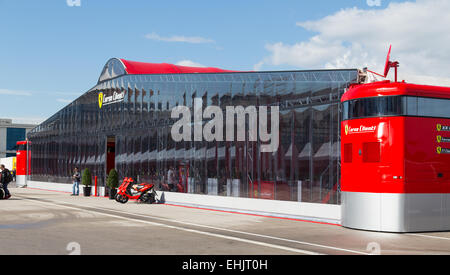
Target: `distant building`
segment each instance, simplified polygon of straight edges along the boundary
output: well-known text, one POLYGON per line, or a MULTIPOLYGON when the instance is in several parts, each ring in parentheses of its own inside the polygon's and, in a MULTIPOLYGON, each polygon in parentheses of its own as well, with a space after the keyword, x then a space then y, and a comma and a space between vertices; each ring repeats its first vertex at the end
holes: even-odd
POLYGON ((12 122, 12 119, 0 119, 0 158, 11 157, 16 156, 16 141, 26 140, 26 134, 32 129, 37 126, 33 124, 16 124, 12 122))

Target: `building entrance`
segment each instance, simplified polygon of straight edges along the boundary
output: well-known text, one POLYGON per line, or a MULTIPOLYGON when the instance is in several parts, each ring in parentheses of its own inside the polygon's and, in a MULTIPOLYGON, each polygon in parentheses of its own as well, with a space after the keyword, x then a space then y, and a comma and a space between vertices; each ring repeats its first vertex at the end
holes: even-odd
POLYGON ((115 136, 110 136, 108 137, 107 137, 106 162, 106 170, 107 176, 111 170, 115 168, 115 150, 116 140, 115 136))

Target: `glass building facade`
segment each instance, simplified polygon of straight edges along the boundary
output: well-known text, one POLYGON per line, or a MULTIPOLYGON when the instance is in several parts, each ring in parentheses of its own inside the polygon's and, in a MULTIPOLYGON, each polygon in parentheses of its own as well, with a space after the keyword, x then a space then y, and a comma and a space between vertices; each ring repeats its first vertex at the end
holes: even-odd
POLYGON ((25 140, 26 134, 26 129, 24 128, 7 128, 6 135, 7 135, 6 142, 6 150, 16 150, 16 145, 17 141, 25 140))
POLYGON ((116 59, 111 59, 105 67, 97 85, 34 129, 28 135, 31 153, 31 180, 71 183, 71 172, 74 167, 89 168, 98 181, 98 186, 104 186, 108 171, 114 167, 121 177, 132 177, 136 180, 155 183, 159 190, 211 195, 336 204, 340 203, 339 181, 340 161, 340 98, 349 84, 357 82, 358 70, 287 71, 279 72, 251 72, 148 74, 128 74, 125 66, 116 59), (250 141, 247 134, 244 141, 187 141, 175 142, 171 135, 172 125, 178 120, 171 118, 172 109, 177 106, 187 106, 193 112, 194 99, 202 99, 203 109, 209 106, 219 106, 225 114, 226 106, 279 106, 279 147, 275 152, 265 153, 260 151, 260 141, 250 141), (173 181, 168 180, 168 172, 172 167, 175 177, 173 181))

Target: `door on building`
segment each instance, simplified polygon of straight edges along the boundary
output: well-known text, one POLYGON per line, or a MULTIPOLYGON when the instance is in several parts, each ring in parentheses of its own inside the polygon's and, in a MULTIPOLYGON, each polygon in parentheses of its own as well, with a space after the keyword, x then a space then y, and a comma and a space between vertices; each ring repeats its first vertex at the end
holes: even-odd
POLYGON ((116 141, 115 136, 110 136, 108 137, 107 138, 107 143, 106 170, 107 175, 109 174, 110 170, 115 168, 115 149, 116 141))

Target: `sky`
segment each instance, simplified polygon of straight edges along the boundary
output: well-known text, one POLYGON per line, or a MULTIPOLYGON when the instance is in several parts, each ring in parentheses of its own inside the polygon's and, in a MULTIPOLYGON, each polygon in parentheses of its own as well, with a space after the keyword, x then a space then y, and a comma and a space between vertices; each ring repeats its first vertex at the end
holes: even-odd
POLYGON ((378 72, 382 72, 389 45, 392 45, 392 59, 400 62, 399 79, 415 83, 450 86, 450 78, 447 67, 450 62, 450 0, 389 1, 385 0, 318 0, 314 1, 298 0, 169 0, 165 1, 127 0, 0 0, 0 118, 9 118, 18 123, 40 123, 94 86, 105 63, 112 57, 144 62, 215 67, 232 70, 286 70, 352 68, 368 68, 378 72))

